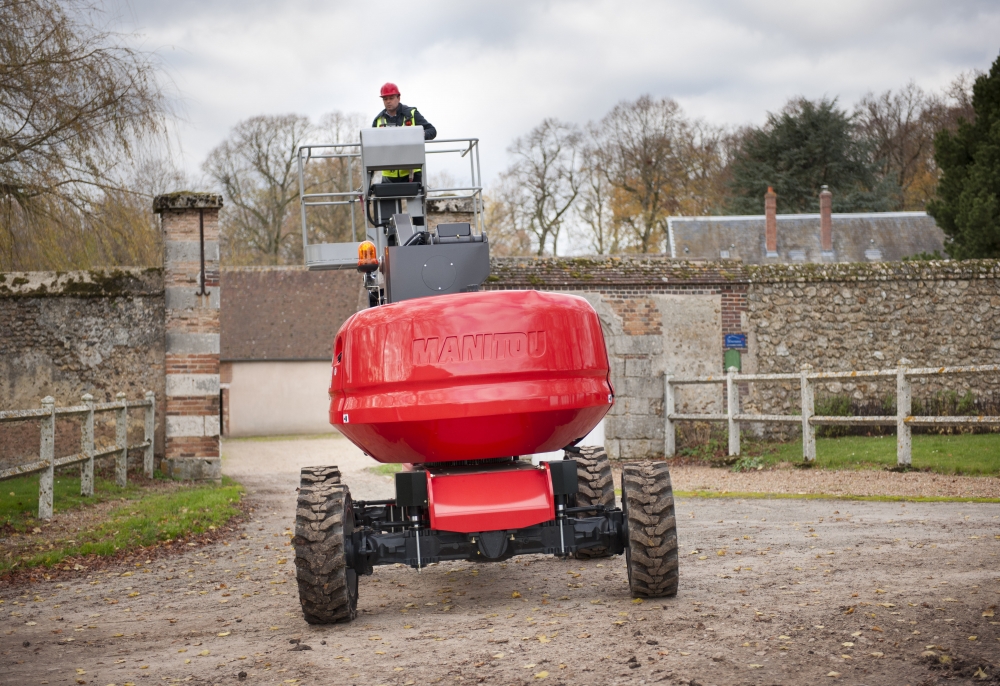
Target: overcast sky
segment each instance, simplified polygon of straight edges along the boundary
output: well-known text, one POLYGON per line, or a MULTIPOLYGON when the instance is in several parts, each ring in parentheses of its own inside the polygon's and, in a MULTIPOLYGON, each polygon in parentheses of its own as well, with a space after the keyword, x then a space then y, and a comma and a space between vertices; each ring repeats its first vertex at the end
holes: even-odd
POLYGON ((1000 4, 994 0, 842 0, 822 2, 763 0, 580 2, 423 0, 419 2, 372 2, 228 0, 123 0, 121 28, 137 32, 143 48, 158 52, 182 104, 183 119, 176 127, 183 169, 198 177, 202 161, 238 121, 259 114, 303 113, 315 119, 332 110, 362 113, 368 122, 382 108, 377 91, 385 80, 399 84, 403 103, 418 107, 444 137, 476 136, 482 140, 482 165, 487 182, 507 165, 507 145, 547 116, 582 123, 602 117, 616 102, 646 94, 676 98, 687 113, 720 125, 758 124, 793 96, 836 97, 848 107, 867 92, 896 88, 912 80, 929 91, 945 87, 960 71, 987 70, 1000 51, 1000 4))

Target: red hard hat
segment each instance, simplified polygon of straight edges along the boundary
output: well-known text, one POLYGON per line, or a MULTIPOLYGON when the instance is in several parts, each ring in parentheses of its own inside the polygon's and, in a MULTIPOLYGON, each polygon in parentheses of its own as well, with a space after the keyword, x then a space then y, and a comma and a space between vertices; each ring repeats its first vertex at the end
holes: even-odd
POLYGON ((384 97, 392 95, 400 95, 398 88, 395 84, 391 82, 387 82, 381 87, 380 96, 384 97))

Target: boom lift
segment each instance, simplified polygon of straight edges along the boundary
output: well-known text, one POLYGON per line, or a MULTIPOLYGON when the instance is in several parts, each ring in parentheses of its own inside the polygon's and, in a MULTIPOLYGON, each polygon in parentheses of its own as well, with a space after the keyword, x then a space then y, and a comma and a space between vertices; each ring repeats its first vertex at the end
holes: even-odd
POLYGON ((359 143, 303 147, 299 154, 304 253, 309 269, 356 269, 363 273, 370 306, 347 320, 334 338, 329 421, 357 446, 380 463, 405 463, 395 479, 394 499, 355 502, 335 465, 302 469, 294 538, 299 596, 306 620, 312 624, 348 621, 357 615, 358 577, 372 573, 374 565, 401 563, 418 569, 443 560, 496 561, 527 553, 583 558, 625 554, 631 594, 650 597, 675 596, 678 582, 677 538, 670 476, 664 463, 623 464, 621 508, 616 507, 611 465, 603 448, 577 447, 615 402, 601 322, 585 298, 533 291, 479 291, 489 274, 489 243, 482 224, 482 190, 476 138, 425 142, 420 128, 403 128, 363 129, 359 143), (439 152, 433 144, 458 145, 442 151, 470 157, 471 185, 433 190, 416 181, 381 183, 375 176, 381 170, 426 170, 427 154, 439 152), (356 239, 355 218, 362 215, 365 241, 309 244, 308 207, 351 206, 352 238, 356 239), (346 159, 352 184, 355 161, 360 166, 361 189, 306 193, 304 169, 310 161, 327 158, 346 159), (431 225, 426 211, 429 195, 465 192, 473 204, 473 221, 431 225), (563 449, 564 459, 533 465, 527 456, 563 449))

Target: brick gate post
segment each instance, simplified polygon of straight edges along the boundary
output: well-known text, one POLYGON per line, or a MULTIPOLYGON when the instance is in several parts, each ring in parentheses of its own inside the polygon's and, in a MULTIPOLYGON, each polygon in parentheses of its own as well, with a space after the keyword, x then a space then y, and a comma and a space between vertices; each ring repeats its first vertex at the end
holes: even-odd
POLYGON ((164 276, 166 311, 166 438, 163 471, 173 478, 200 481, 221 481, 219 376, 220 322, 218 215, 223 202, 220 195, 183 191, 154 198, 154 212, 160 214, 164 240, 164 276))

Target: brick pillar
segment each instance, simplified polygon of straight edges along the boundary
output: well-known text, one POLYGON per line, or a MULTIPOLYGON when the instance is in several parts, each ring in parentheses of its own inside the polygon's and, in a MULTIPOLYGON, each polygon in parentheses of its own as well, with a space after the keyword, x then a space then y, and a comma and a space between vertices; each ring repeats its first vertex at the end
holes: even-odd
POLYGON ((765 228, 766 250, 766 257, 778 257, 777 248, 776 200, 777 196, 772 187, 768 187, 767 193, 765 195, 765 228))
POLYGON ((820 202, 820 227, 821 249, 825 256, 832 256, 833 251, 832 238, 832 193, 828 190, 828 186, 823 185, 819 196, 820 202))
POLYGON ((154 212, 161 215, 165 252, 164 278, 166 306, 166 439, 163 471, 173 478, 200 481, 221 481, 219 354, 220 350, 218 213, 222 205, 221 195, 179 192, 154 198, 154 212))

